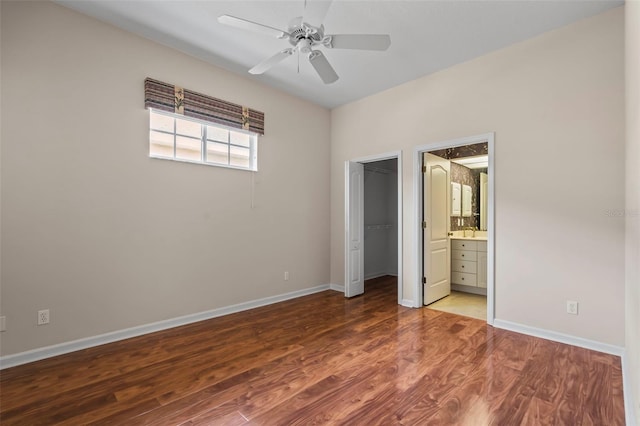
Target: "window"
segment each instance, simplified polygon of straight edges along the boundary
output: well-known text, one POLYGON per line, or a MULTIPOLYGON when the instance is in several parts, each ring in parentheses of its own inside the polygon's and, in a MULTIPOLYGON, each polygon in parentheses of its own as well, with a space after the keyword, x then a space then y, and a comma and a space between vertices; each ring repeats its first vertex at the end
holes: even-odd
POLYGON ((166 159, 257 171, 257 136, 252 133, 229 128, 221 125, 209 123, 180 115, 150 109, 150 138, 149 153, 150 157, 166 159))

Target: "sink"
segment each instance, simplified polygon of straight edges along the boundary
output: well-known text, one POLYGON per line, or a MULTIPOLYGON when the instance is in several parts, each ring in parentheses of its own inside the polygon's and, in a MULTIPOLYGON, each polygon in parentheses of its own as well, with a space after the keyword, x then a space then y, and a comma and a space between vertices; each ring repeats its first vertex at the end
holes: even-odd
POLYGON ((459 230, 461 231, 453 231, 451 238, 454 239, 472 240, 487 241, 487 231, 475 231, 475 237, 473 231, 468 231, 470 230, 465 231, 459 230))

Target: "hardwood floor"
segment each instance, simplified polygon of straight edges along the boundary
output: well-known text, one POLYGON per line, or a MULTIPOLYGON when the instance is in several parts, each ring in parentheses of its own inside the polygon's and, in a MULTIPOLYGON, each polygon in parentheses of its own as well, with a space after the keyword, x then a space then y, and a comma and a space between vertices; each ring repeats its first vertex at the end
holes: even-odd
POLYGON ((306 425, 314 424, 387 425, 624 425, 621 367, 618 357, 492 328, 483 321, 428 309, 410 309, 398 305, 395 278, 387 277, 367 282, 365 295, 346 300, 341 293, 329 291, 284 302, 0 371, 0 422, 4 425, 100 424, 139 425, 306 425))

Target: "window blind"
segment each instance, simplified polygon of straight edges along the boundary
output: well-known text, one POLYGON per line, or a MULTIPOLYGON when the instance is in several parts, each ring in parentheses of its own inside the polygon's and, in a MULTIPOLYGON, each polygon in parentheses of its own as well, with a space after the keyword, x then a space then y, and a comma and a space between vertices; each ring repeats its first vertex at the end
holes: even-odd
POLYGON ((209 122, 249 131, 264 136, 264 113, 244 106, 222 100, 150 78, 145 78, 145 108, 151 108, 179 114, 209 122))

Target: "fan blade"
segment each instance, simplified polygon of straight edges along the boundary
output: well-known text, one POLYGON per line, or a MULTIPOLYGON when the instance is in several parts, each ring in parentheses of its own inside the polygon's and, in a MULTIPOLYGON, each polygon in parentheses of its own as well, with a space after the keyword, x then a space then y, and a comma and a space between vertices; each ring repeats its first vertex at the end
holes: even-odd
POLYGON ((309 60, 311 64, 325 84, 329 84, 334 82, 338 80, 338 76, 326 58, 321 51, 315 50, 309 54, 309 60))
POLYGON ((290 35, 288 33, 279 29, 240 18, 228 15, 222 15, 217 18, 219 23, 265 35, 272 36, 278 38, 283 38, 290 35))
POLYGON ((389 35, 369 35, 361 34, 359 35, 330 35, 331 39, 329 43, 326 47, 340 49, 355 49, 379 51, 383 51, 389 48, 391 41, 389 35))
POLYGON ((305 0, 305 5, 302 22, 310 24, 316 27, 320 27, 322 24, 327 13, 331 5, 332 0, 305 0))
POLYGON ((281 51, 274 55, 266 59, 248 71, 253 74, 261 74, 265 72, 275 65, 294 53, 294 49, 290 48, 281 51))

